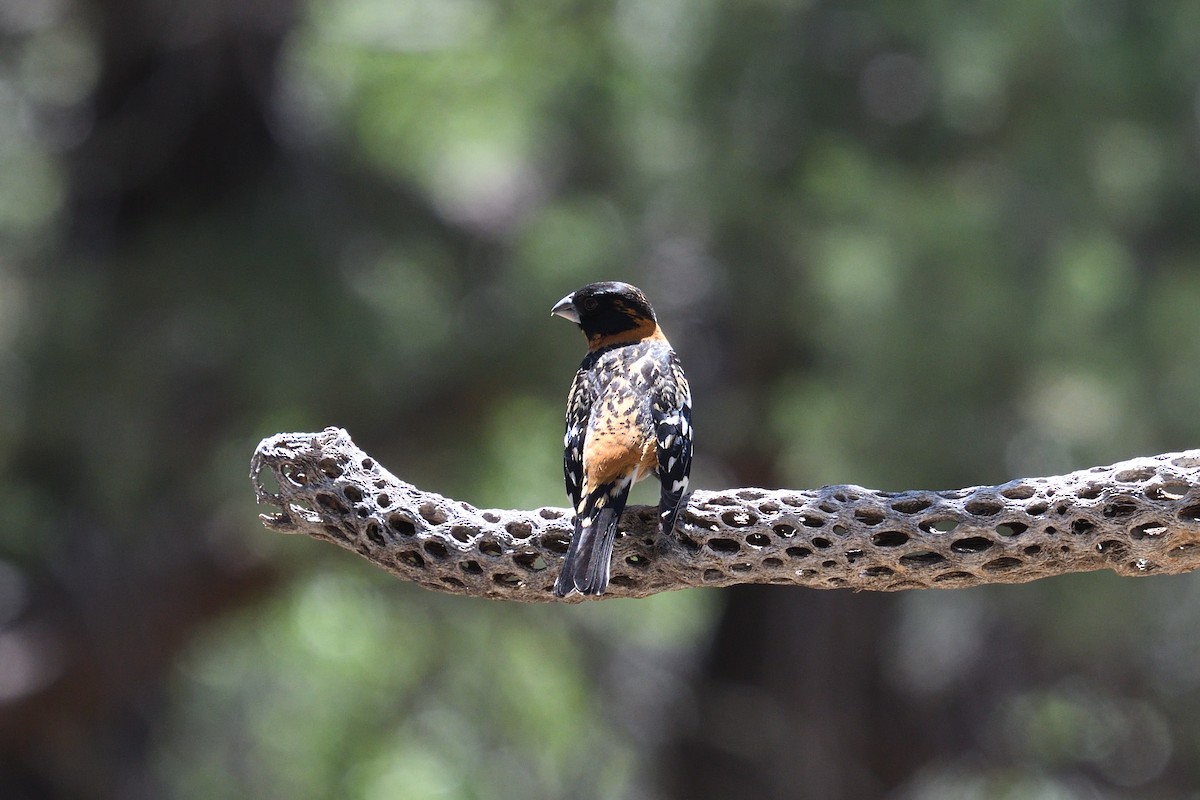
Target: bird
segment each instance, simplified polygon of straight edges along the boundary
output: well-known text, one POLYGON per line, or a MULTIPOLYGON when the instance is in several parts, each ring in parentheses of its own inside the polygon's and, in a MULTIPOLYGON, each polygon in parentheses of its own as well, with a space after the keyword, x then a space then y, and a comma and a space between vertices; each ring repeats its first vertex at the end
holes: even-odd
POLYGON ((660 483, 659 521, 663 536, 670 536, 677 524, 688 485, 693 451, 690 388, 679 359, 659 325, 654 311, 644 292, 628 283, 609 281, 588 284, 561 299, 550 312, 577 324, 586 337, 588 350, 573 379, 566 404, 563 466, 566 490, 574 513, 573 533, 553 590, 559 598, 576 591, 583 595, 603 595, 609 582, 613 546, 618 524, 632 484, 653 474, 660 483))

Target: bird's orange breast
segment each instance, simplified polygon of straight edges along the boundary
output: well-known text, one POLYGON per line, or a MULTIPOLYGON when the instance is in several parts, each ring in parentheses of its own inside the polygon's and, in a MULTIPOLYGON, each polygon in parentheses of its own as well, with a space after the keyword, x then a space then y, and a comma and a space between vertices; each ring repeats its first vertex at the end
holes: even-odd
POLYGON ((651 431, 637 421, 637 399, 632 393, 621 397, 600 399, 601 408, 589 431, 583 447, 584 496, 601 485, 630 476, 636 481, 653 472, 657 466, 657 443, 651 431))

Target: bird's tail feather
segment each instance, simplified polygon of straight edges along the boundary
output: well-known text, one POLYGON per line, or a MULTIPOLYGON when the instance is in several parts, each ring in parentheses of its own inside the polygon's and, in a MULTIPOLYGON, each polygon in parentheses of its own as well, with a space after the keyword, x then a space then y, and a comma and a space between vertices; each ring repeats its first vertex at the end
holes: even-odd
POLYGON ((585 527, 580 525, 580 517, 576 519, 574 532, 553 590, 556 596, 564 597, 574 589, 585 595, 599 595, 604 593, 609 581, 611 557, 619 521, 625 502, 625 496, 620 496, 591 515, 591 524, 585 527))
POLYGON ((576 588, 583 594, 603 594, 609 582, 611 557, 617 530, 619 512, 607 506, 596 514, 592 527, 593 533, 588 542, 591 551, 583 553, 575 579, 576 588))
POLYGON ((674 494, 663 493, 660 497, 660 519, 661 531, 664 536, 669 536, 673 533, 685 504, 685 492, 674 494))

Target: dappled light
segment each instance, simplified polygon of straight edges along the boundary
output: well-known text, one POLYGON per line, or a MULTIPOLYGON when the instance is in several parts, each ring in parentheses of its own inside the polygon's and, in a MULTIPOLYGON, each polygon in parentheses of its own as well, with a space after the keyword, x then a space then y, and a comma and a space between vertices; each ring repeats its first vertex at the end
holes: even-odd
MULTIPOLYGON (((1019 586, 886 593, 743 585, 761 574, 785 583, 958 586, 1015 579, 1071 550, 1127 575, 1158 573, 1153 547, 1200 520, 1190 481, 1136 468, 1060 495, 1033 481, 1200 444, 1200 227, 1200 5, 1184 0, 927 6, 862 0, 748 4, 725 0, 217 0, 205 3, 6 0, 0 4, 0 745, 0 798, 732 798, 1184 797, 1199 785, 1200 593, 1195 576, 1061 575, 1019 586), (583 350, 579 336, 546 313, 570 289, 601 279, 630 280, 651 295, 692 382, 697 436, 691 487, 705 493, 669 546, 702 588, 596 603, 520 604, 494 600, 553 585, 570 528, 562 475, 562 403, 583 350), (352 431, 366 462, 320 461, 266 475, 266 492, 291 495, 279 513, 439 584, 437 593, 397 581, 348 552, 261 529, 244 462, 263 437, 332 426, 352 431), (381 476, 383 468, 480 512, 410 497, 381 476), (819 487, 853 485, 879 492, 838 499, 819 487), (946 487, 974 488, 947 505, 946 487)), ((621 540, 612 592, 648 595, 669 555, 650 534, 621 540)), ((642 485, 630 505, 657 501, 642 485)))

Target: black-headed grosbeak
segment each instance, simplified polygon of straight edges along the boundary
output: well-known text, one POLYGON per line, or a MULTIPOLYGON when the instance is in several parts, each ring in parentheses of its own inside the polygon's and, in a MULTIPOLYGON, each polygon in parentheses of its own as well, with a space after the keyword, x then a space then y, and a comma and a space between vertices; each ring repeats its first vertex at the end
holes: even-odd
POLYGON ((688 484, 692 454, 691 401, 689 386, 676 354, 657 323, 655 314, 645 295, 634 286, 619 282, 592 283, 563 298, 551 311, 579 325, 588 340, 588 352, 576 373, 567 401, 564 446, 564 481, 575 515, 574 532, 553 591, 561 598, 575 589, 583 594, 603 594, 609 581, 611 555, 618 524, 632 484, 653 473, 661 484, 659 512, 663 535, 673 532, 688 484))

